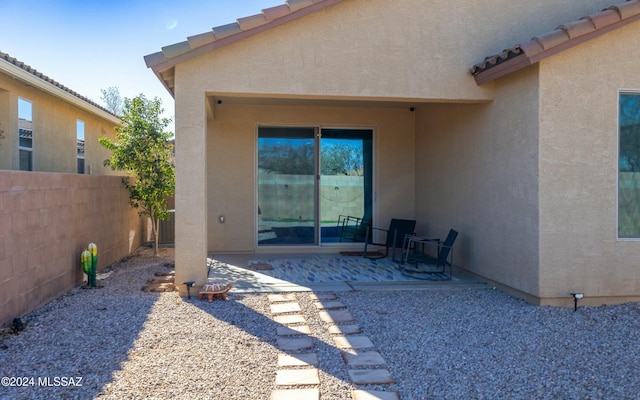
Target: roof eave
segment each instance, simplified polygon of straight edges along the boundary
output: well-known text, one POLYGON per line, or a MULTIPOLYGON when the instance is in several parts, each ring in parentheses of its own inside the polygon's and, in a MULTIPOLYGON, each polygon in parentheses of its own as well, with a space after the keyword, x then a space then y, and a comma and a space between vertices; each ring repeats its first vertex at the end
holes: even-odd
POLYGON ((557 45, 533 54, 527 54, 526 45, 518 45, 523 49, 523 53, 513 58, 495 65, 475 74, 474 78, 478 86, 479 85, 490 82, 494 80, 536 63, 544 59, 559 53, 624 26, 640 20, 640 13, 614 23, 565 41, 557 45))
POLYGON ((0 72, 3 72, 30 85, 59 98, 80 108, 115 124, 119 124, 121 122, 118 117, 108 112, 90 104, 78 97, 49 83, 38 77, 0 58, 0 72))
POLYGON ((172 95, 176 94, 161 75, 162 71, 167 71, 180 63, 199 56, 206 53, 223 47, 274 28, 321 10, 332 6, 344 0, 325 0, 299 9, 281 17, 253 28, 241 31, 235 34, 227 36, 195 48, 189 51, 168 59, 164 57, 162 52, 154 53, 144 57, 147 67, 152 69, 157 77, 172 95))

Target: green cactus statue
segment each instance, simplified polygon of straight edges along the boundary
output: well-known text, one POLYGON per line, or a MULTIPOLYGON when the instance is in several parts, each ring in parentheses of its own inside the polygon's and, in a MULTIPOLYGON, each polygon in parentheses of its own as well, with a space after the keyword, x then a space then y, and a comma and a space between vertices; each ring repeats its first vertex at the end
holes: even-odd
POLYGON ((97 287, 96 283, 97 265, 97 246, 93 243, 89 243, 88 250, 84 250, 81 254, 81 260, 82 268, 84 272, 88 277, 88 285, 86 286, 93 288, 97 287))

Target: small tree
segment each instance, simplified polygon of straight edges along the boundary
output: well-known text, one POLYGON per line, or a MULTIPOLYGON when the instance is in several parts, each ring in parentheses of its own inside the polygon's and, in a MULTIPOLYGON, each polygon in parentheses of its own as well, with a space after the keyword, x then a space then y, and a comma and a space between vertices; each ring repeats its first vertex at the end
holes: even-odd
POLYGON ((108 110, 112 112, 116 115, 120 115, 122 111, 123 107, 123 100, 120 94, 118 87, 108 87, 110 88, 100 90, 102 94, 101 99, 105 105, 108 110))
POLYGON ((153 255, 157 255, 159 221, 169 219, 169 213, 167 209, 166 198, 174 194, 175 182, 174 167, 172 163, 172 146, 169 142, 172 133, 164 131, 171 121, 166 118, 161 118, 162 111, 160 98, 149 100, 141 93, 133 99, 125 98, 120 125, 115 128, 117 140, 113 141, 107 138, 99 138, 100 143, 112 153, 111 157, 104 162, 105 166, 109 166, 113 169, 126 171, 134 178, 132 183, 128 178, 123 178, 123 182, 130 194, 130 204, 136 208, 141 208, 140 215, 146 216, 151 219, 155 243, 153 255))

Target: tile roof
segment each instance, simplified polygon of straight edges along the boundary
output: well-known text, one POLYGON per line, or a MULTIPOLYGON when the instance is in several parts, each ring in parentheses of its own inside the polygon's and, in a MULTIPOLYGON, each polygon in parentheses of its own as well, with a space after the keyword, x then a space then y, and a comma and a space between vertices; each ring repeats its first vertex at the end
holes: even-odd
POLYGON ((112 112, 86 97, 81 95, 35 69, 21 61, 20 61, 4 52, 0 51, 0 60, 8 63, 14 66, 40 80, 44 83, 53 86, 53 87, 69 94, 93 107, 94 107, 113 116, 116 116, 112 112))
POLYGON ((239 18, 236 22, 215 27, 210 31, 189 37, 185 41, 162 47, 162 51, 144 56, 147 67, 152 68, 158 77, 168 90, 173 94, 173 72, 172 67, 179 63, 207 52, 272 28, 322 9, 329 7, 344 0, 287 0, 284 4, 262 10, 260 14, 239 18))
POLYGON ((551 31, 514 46, 499 54, 487 57, 482 62, 472 66, 470 71, 478 85, 491 81, 515 71, 538 62, 543 59, 630 23, 640 20, 640 0, 628 0, 623 3, 609 7, 599 12, 584 17, 579 20, 564 24, 551 31))

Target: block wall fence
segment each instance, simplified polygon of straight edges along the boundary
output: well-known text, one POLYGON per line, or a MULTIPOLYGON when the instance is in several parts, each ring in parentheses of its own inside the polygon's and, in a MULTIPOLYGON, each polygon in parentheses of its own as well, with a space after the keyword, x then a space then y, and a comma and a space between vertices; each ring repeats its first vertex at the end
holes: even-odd
POLYGON ((0 174, 0 327, 5 325, 81 284, 84 278, 80 265, 80 255, 90 242, 96 243, 98 250, 98 271, 136 250, 145 241, 143 237, 145 230, 143 221, 128 203, 128 192, 124 187, 119 176, 96 176, 61 173, 29 172, 2 170, 0 174))

